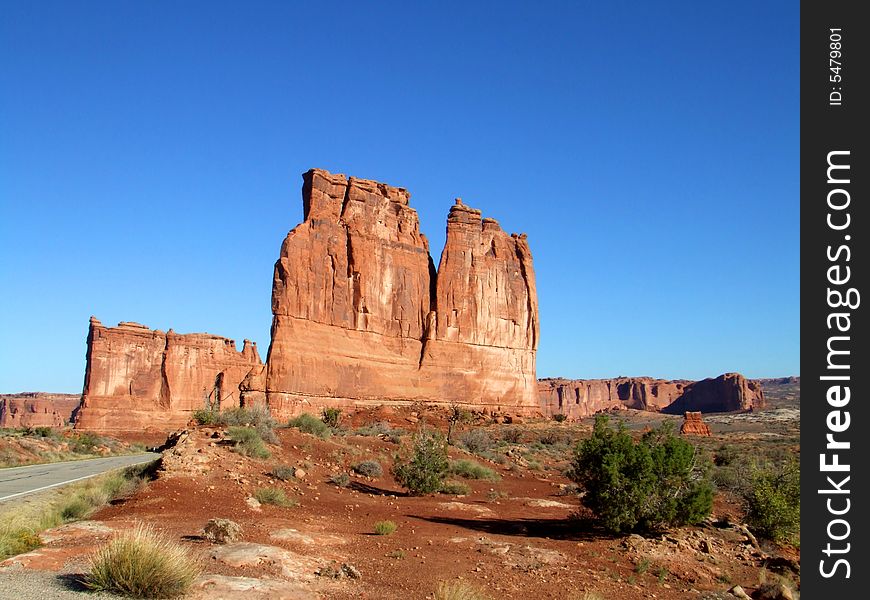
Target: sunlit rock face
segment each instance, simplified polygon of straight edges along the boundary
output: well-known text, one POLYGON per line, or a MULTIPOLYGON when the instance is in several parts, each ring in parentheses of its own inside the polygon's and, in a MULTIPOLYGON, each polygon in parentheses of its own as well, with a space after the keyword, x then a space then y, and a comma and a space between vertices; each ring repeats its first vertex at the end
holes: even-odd
POLYGON ((761 386, 758 382, 747 379, 739 373, 727 373, 717 377, 694 382, 686 380, 665 380, 646 377, 624 377, 609 379, 572 380, 564 379, 541 379, 538 385, 540 407, 543 414, 548 415, 562 414, 574 419, 585 417, 601 411, 626 408, 664 412, 670 414, 681 414, 688 411, 713 412, 747 411, 763 407, 765 402, 761 386))
POLYGON ((245 339, 242 350, 238 351, 233 340, 205 333, 183 334, 153 330, 137 323, 123 322, 111 329, 92 316, 88 338, 87 362, 82 404, 76 416, 76 428, 106 431, 134 431, 140 429, 169 430, 186 424, 195 410, 206 407, 223 408, 240 406, 239 385, 251 370, 262 365, 255 344, 245 339))
POLYGON ((304 221, 285 238, 274 272, 272 341, 264 374, 245 382, 242 396, 258 400, 261 393, 276 416, 290 415, 320 405, 354 405, 389 402, 420 401, 457 404, 532 413, 538 409, 534 359, 538 340, 538 308, 531 254, 525 235, 508 235, 491 219, 457 201, 448 214, 446 243, 436 272, 425 236, 420 233, 417 212, 409 205, 410 194, 404 189, 315 169, 303 175, 304 221))

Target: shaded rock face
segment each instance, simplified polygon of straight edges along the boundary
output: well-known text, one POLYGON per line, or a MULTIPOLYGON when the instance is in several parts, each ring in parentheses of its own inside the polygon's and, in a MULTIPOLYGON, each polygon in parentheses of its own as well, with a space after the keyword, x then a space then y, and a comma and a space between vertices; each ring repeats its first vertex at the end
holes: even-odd
POLYGON ((312 169, 303 176, 304 221, 285 238, 274 272, 272 300, 272 340, 265 370, 246 380, 242 385, 244 402, 266 402, 276 417, 288 416, 317 406, 380 403, 395 401, 433 401, 529 412, 537 410, 535 361, 538 333, 537 297, 531 255, 525 236, 507 235, 496 223, 458 201, 448 214, 447 239, 437 272, 407 190, 380 183, 312 169))
POLYGON ((73 414, 81 402, 81 395, 75 394, 56 394, 40 392, 26 392, 18 394, 6 394, 0 395, 0 427, 6 428, 29 427, 61 427, 71 422, 73 414))
POLYGON ((708 425, 702 421, 702 412, 685 412, 684 416, 684 420, 680 428, 680 433, 686 435, 711 436, 711 431, 708 425))
POLYGON ((239 353, 233 340, 208 334, 179 334, 150 329, 137 323, 123 322, 113 328, 107 328, 92 316, 88 338, 87 361, 82 403, 76 418, 76 429, 131 431, 141 429, 165 430, 182 426, 190 419, 192 411, 209 406, 216 408, 228 408, 240 405, 239 385, 251 370, 262 365, 255 344, 245 339, 243 350, 239 353))
POLYGON ((540 379, 538 386, 541 411, 546 415, 563 414, 573 419, 585 417, 604 410, 628 408, 678 414, 688 411, 717 412, 744 411, 762 407, 764 403, 764 396, 760 385, 736 373, 727 373, 716 378, 694 382, 682 380, 672 381, 646 377, 588 380, 540 379))

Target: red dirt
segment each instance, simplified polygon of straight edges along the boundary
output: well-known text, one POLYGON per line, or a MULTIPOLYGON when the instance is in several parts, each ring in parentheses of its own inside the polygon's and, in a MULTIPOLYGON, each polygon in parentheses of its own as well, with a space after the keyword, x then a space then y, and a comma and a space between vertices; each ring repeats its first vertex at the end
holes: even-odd
MULTIPOLYGON (((578 497, 557 494, 569 481, 556 470, 510 469, 451 448, 451 458, 472 458, 499 471, 501 482, 466 481, 474 491, 468 496, 407 497, 388 473, 397 444, 376 437, 338 436, 325 440, 290 429, 279 430, 280 445, 270 446, 272 457, 266 461, 244 458, 220 443, 220 430, 204 427, 192 430, 188 441, 178 446, 178 455, 165 460, 169 471, 130 498, 103 509, 91 518, 117 529, 141 519, 207 556, 214 546, 199 537, 206 522, 213 517, 229 518, 243 525, 243 540, 285 548, 328 564, 330 560, 353 564, 363 578, 314 583, 329 598, 409 599, 431 597, 438 581, 462 579, 474 583, 500 599, 526 599, 532 589, 537 598, 581 598, 584 591, 593 591, 603 597, 630 600, 652 598, 697 598, 702 590, 723 591, 738 583, 750 590, 757 582, 762 559, 735 531, 708 526, 682 529, 659 539, 611 537, 578 517, 578 497), (331 476, 366 458, 380 460, 386 475, 375 480, 354 476, 348 489, 327 482, 331 476), (245 502, 259 487, 280 487, 300 505, 288 509, 265 505, 257 512, 245 502), (267 475, 278 464, 302 467, 307 474, 294 482, 281 482, 267 475), (270 533, 289 527, 314 538, 314 544, 270 538, 270 533), (379 520, 393 520, 399 527, 391 536, 375 536, 372 525, 379 520), (506 496, 495 501, 488 500, 491 489, 506 496)), ((276 575, 269 567, 233 568, 210 559, 207 572, 254 577, 276 575)), ((353 423, 386 419, 409 426, 410 410, 356 416, 353 423)), ((721 496, 714 507, 714 518, 726 514, 733 519, 740 512, 721 496)), ((58 569, 58 560, 33 561, 31 568, 58 569)), ((94 541, 64 553, 81 555, 94 548, 94 541)), ((523 431, 533 431, 536 425, 525 425, 523 431)))

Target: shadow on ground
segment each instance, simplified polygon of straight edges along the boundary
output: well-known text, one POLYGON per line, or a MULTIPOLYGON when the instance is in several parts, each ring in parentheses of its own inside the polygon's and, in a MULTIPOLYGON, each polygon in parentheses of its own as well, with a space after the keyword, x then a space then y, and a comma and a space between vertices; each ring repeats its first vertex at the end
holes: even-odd
POLYGON ((606 531, 589 518, 533 519, 480 519, 449 517, 409 515, 410 517, 433 523, 452 525, 463 528, 495 535, 547 538, 559 540, 582 541, 608 539, 617 539, 623 537, 606 531))

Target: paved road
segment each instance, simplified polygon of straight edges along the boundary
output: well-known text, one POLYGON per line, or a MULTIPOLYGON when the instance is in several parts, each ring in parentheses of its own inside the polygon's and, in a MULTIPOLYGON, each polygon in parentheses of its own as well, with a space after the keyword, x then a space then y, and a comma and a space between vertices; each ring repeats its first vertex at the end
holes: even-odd
POLYGON ((56 487, 95 476, 114 469, 153 461, 161 456, 153 452, 135 455, 101 458, 26 466, 0 469, 0 502, 32 493, 56 487))

